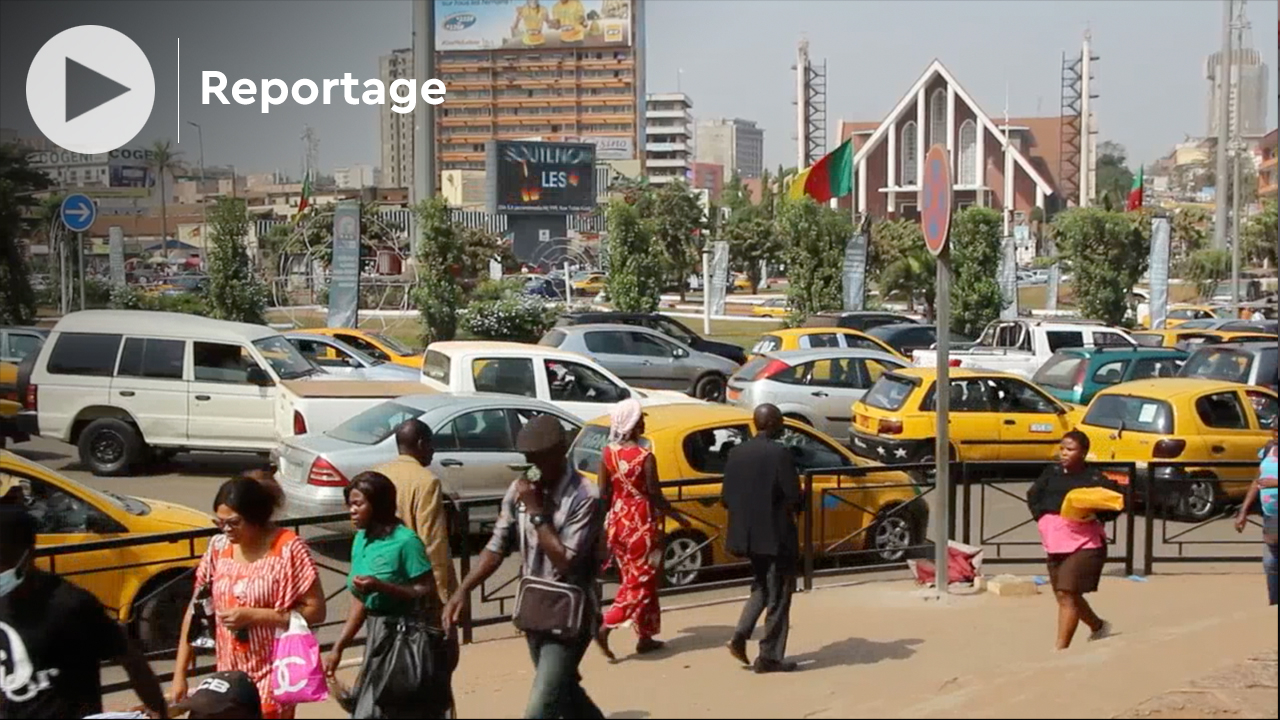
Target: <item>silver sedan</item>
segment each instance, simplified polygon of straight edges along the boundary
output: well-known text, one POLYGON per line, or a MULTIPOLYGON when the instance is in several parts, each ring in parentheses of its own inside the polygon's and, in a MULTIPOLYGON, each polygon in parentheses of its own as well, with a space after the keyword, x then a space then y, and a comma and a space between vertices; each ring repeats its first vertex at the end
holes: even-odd
POLYGON ((353 379, 377 381, 399 381, 418 382, 420 372, 414 368, 377 359, 338 339, 325 335, 301 332, 289 332, 284 335, 300 352, 305 357, 328 373, 353 379))
MULTIPOLYGON (((323 433, 290 437, 281 443, 276 477, 286 495, 285 516, 298 517, 343 512, 346 508, 342 493, 352 477, 398 457, 394 432, 400 423, 416 417, 432 428, 436 453, 430 469, 441 479, 446 493, 457 499, 501 496, 519 473, 507 466, 525 462, 515 448, 515 437, 530 419, 543 414, 555 416, 574 438, 581 423, 551 404, 539 400, 499 394, 453 394, 441 393, 404 396, 378 404, 323 433)), ((343 522, 325 528, 333 532, 351 532, 350 523, 343 522)), ((473 522, 492 521, 497 511, 490 509, 488 516, 472 514, 473 522)))
POLYGON ((771 403, 777 406, 786 417, 800 421, 836 438, 846 438, 852 418, 852 406, 884 372, 907 367, 902 359, 886 353, 852 348, 824 348, 766 353, 753 358, 730 379, 728 386, 728 402, 749 410, 763 403, 771 403))
POLYGON ((680 391, 704 401, 723 402, 728 377, 738 369, 738 364, 720 356, 696 350, 684 343, 649 328, 622 324, 587 324, 554 328, 544 336, 539 344, 588 355, 633 387, 680 391))

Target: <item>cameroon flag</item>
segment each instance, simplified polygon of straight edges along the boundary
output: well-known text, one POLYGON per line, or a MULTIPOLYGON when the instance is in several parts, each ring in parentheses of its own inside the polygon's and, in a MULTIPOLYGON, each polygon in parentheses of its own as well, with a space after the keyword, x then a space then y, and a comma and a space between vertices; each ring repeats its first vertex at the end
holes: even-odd
POLYGON ((791 198, 799 198, 806 195, 821 203, 850 194, 853 188, 853 160, 854 154, 851 139, 841 144, 837 149, 823 157, 813 165, 801 171, 790 185, 788 193, 791 198))
POLYGON ((1143 185, 1144 180, 1143 175, 1143 169, 1140 165, 1138 174, 1134 178, 1133 184, 1127 198, 1126 211, 1131 211, 1139 209, 1143 206, 1143 194, 1144 190, 1143 185))

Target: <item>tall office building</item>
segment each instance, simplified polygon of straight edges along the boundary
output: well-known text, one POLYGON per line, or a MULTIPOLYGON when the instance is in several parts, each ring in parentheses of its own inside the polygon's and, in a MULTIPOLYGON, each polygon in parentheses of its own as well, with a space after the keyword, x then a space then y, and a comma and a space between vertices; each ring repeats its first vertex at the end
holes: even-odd
POLYGON ((753 121, 736 118, 699 119, 696 129, 696 162, 717 164, 724 168, 725 181, 736 173, 743 179, 760 177, 763 171, 764 153, 764 131, 753 121))
MULTIPOLYGON (((1237 129, 1242 137, 1263 136, 1268 130, 1267 123, 1269 70, 1258 50, 1247 47, 1233 49, 1228 88, 1229 93, 1230 131, 1233 135, 1237 129), (1237 117, 1237 94, 1239 101, 1239 117, 1237 117)), ((1220 68, 1223 64, 1221 51, 1208 55, 1205 61, 1204 72, 1209 84, 1207 96, 1207 137, 1216 137, 1218 133, 1219 109, 1219 94, 1218 79, 1220 68)))
MULTIPOLYGON (((413 113, 402 114, 393 111, 394 103, 383 103, 379 108, 380 161, 383 181, 387 187, 409 188, 413 185, 413 113)), ((395 79, 413 78, 413 54, 411 49, 393 50, 391 55, 382 56, 379 61, 379 78, 388 88, 395 79)))
POLYGON ((661 184, 677 180, 691 182, 692 178, 694 150, 694 123, 691 111, 693 101, 684 93, 662 93, 647 95, 645 115, 645 163, 648 181, 652 184, 661 184))

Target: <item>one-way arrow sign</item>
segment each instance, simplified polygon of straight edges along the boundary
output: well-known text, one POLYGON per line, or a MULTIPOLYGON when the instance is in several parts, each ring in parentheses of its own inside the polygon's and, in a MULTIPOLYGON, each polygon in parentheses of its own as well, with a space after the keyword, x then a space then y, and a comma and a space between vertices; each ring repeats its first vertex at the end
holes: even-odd
POLYGON ((65 61, 65 122, 68 122, 130 91, 130 88, 66 56, 65 61))
POLYGON ((96 215, 96 207, 90 198, 82 194, 73 194, 66 197, 61 206, 61 216, 64 224, 71 232, 82 232, 88 230, 92 225, 96 215))

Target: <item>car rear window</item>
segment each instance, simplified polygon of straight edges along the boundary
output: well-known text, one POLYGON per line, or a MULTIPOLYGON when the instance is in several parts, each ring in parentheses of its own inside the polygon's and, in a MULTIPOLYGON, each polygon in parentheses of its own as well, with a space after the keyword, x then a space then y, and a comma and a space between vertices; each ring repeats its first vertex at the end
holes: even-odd
POLYGON ((1084 358, 1074 355, 1055 355, 1039 369, 1033 378, 1033 382, 1041 386, 1064 390, 1074 390, 1076 378, 1082 364, 1087 362, 1084 358))
POLYGON ((1134 333, 1132 337, 1140 346, 1149 347, 1159 347, 1163 346, 1163 336, 1155 333, 1134 333))
POLYGON ((1184 365, 1179 376, 1217 379, 1230 382, 1247 383, 1254 358, 1252 352, 1223 348, 1204 348, 1194 352, 1184 365))
POLYGON ((362 445, 374 445, 391 436, 399 425, 407 420, 420 417, 421 411, 393 401, 381 403, 360 413, 348 420, 329 430, 324 434, 339 440, 362 445))
POLYGON ((565 332, 558 330, 553 330, 549 332, 540 340, 539 345, 551 347, 560 347, 567 336, 565 332))
POLYGON ((751 359, 737 370, 732 379, 743 381, 751 381, 764 367, 771 359, 767 357, 762 356, 751 359))
POLYGON ((780 350, 782 346, 782 339, 775 335, 763 335, 752 348, 752 354, 761 354, 780 350))
POLYGON ((1046 331, 1046 339, 1051 352, 1055 352, 1059 349, 1074 347, 1082 347, 1084 344, 1083 337, 1083 333, 1079 331, 1046 331))
POLYGON ((448 385, 450 377, 450 357, 437 351, 427 351, 422 370, 423 375, 432 380, 443 384, 448 385))
MULTIPOLYGON (((610 432, 608 427, 597 425, 589 425, 582 428, 570 450, 569 455, 574 468, 580 472, 594 474, 598 473, 603 450, 607 444, 610 432)), ((648 438, 642 437, 639 441, 640 446, 647 449, 652 447, 648 438)))
POLYGON ((123 336, 116 334, 76 333, 60 333, 47 363, 47 371, 52 374, 110 377, 114 371, 121 342, 123 336))
POLYGON ((1173 433, 1173 410, 1167 402, 1151 398, 1123 395, 1100 395, 1093 400, 1082 422, 1087 425, 1138 432, 1161 434, 1173 433))
POLYGON ((863 402, 871 407, 891 411, 901 410, 916 385, 903 377, 887 374, 882 376, 873 385, 863 398, 863 402))

